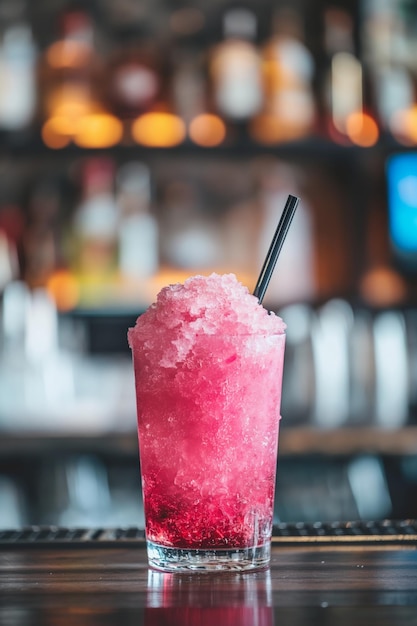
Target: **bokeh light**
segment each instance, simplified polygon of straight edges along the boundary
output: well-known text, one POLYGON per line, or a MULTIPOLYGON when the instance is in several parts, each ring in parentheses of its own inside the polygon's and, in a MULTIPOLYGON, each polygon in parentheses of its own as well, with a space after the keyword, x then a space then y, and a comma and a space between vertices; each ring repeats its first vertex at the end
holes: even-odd
POLYGON ((74 142, 79 146, 85 148, 106 148, 116 145, 121 140, 123 133, 123 126, 121 121, 116 117, 107 113, 92 113, 82 117, 79 122, 77 130, 74 136, 74 142))
POLYGON ((412 106, 412 107, 395 112, 390 121, 390 129, 396 139, 400 142, 406 145, 413 145, 417 143, 417 105, 412 106))
POLYGON ((61 149, 70 144, 73 128, 68 117, 62 116, 56 116, 51 118, 50 118, 43 124, 41 132, 42 140, 46 146, 52 149, 61 149))
POLYGON ((55 302, 59 311, 68 311, 74 308, 78 304, 80 296, 80 291, 77 279, 72 273, 67 270, 63 269, 54 272, 48 279, 46 287, 48 292, 55 302))
POLYGON ((379 138, 379 131, 378 126, 374 118, 365 112, 358 111, 349 115, 346 121, 346 134, 353 143, 362 147, 369 147, 375 145, 379 138))
POLYGON ((181 118, 173 114, 165 112, 149 112, 138 117, 134 122, 132 126, 132 134, 135 141, 142 145, 150 147, 172 147, 181 143, 185 139, 186 133, 185 125, 181 118))
POLYGON ((193 142, 204 147, 211 147, 219 145, 224 141, 226 134, 226 128, 224 123, 220 117, 212 114, 200 114, 191 121, 189 128, 189 135, 193 142))

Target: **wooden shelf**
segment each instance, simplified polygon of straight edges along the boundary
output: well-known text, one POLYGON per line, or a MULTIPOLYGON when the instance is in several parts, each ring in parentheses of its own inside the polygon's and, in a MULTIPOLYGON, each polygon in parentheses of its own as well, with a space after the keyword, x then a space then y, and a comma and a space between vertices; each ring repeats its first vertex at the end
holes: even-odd
POLYGON ((184 157, 207 157, 243 159, 264 154, 273 154, 280 156, 312 159, 346 158, 366 152, 380 152, 405 151, 410 149, 399 144, 390 136, 382 136, 376 145, 369 148, 364 148, 352 145, 341 145, 323 136, 313 135, 297 140, 267 145, 257 143, 244 134, 232 141, 215 147, 201 147, 187 140, 177 146, 167 148, 147 147, 131 143, 125 145, 121 144, 106 148, 81 148, 73 143, 61 149, 50 149, 42 142, 39 131, 34 130, 26 133, 8 133, 0 130, 0 153, 13 158, 31 158, 35 157, 50 158, 77 158, 102 153, 111 154, 118 158, 129 157, 133 156, 140 159, 165 156, 184 157))
POLYGON ((346 427, 335 429, 322 429, 311 427, 292 428, 282 429, 280 444, 280 453, 286 455, 301 455, 308 454, 346 456, 361 454, 399 455, 412 455, 417 454, 417 426, 409 426, 398 429, 393 429, 363 426, 365 427, 346 427))

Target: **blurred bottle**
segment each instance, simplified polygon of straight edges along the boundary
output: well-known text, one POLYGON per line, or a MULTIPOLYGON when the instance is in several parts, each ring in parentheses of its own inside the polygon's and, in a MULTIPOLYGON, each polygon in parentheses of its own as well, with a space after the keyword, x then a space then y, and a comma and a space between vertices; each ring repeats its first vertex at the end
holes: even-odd
POLYGON ((26 221, 22 241, 22 271, 24 280, 31 288, 44 287, 52 273, 60 264, 62 259, 61 255, 62 251, 60 204, 61 200, 59 187, 53 179, 43 179, 36 183, 31 193, 27 209, 26 221))
POLYGON ((329 61, 329 69, 325 81, 325 104, 328 116, 327 122, 330 130, 333 134, 346 135, 346 126, 349 115, 358 111, 362 110, 363 101, 362 94, 362 67, 354 52, 353 27, 353 20, 346 10, 331 7, 324 13, 325 42, 325 48, 329 61))
POLYGON ((312 130, 315 122, 315 103, 312 90, 312 83, 315 70, 313 57, 305 45, 303 29, 299 15, 293 10, 287 7, 276 12, 273 23, 273 35, 262 48, 262 57, 263 79, 265 95, 265 104, 261 113, 254 118, 250 126, 250 132, 256 141, 267 144, 273 144, 277 142, 298 139, 309 134, 312 130))
POLYGON ((405 321, 403 312, 386 310, 378 313, 374 319, 373 328, 375 383, 375 421, 377 425, 386 428, 399 428, 405 425, 409 416, 409 402, 410 392, 409 385, 410 377, 408 357, 408 348, 405 321))
POLYGON ((285 362, 285 373, 283 381, 282 408, 282 414, 291 420, 291 425, 307 423, 311 420, 315 397, 315 391, 316 381, 313 356, 312 333, 315 320, 315 314, 313 308, 307 304, 292 304, 279 309, 279 313, 287 324, 286 335, 285 362))
POLYGON ((222 263, 222 249, 218 223, 203 209, 201 197, 195 184, 185 180, 181 181, 169 182, 163 189, 161 225, 161 254, 163 262, 170 267, 190 271, 213 269, 222 263))
POLYGON ((157 272, 159 264, 158 229, 157 221, 151 211, 151 177, 149 168, 145 164, 138 162, 128 162, 120 168, 117 175, 117 202, 119 214, 118 239, 118 258, 119 270, 124 278, 146 279, 152 276, 157 272))
POLYGON ((1 34, 0 45, 0 128, 9 131, 18 131, 26 129, 33 122, 37 101, 35 69, 36 57, 36 49, 32 33, 31 27, 26 18, 26 3, 9 0, 5 0, 0 11, 0 28, 1 26, 1 17, 5 18, 1 34))
POLYGON ((314 402, 312 414, 313 420, 318 426, 326 428, 336 428, 346 423, 351 415, 351 395, 350 358, 350 347, 352 339, 353 319, 353 311, 347 302, 337 299, 332 299, 325 303, 317 312, 311 328, 311 340, 315 383, 314 402))
POLYGON ((199 51, 194 49, 174 51, 172 83, 171 88, 176 111, 184 121, 188 127, 194 117, 205 111, 207 104, 206 83, 200 55, 199 51))
POLYGON ((27 287, 16 282, 10 284, 7 289, 4 312, 9 321, 4 326, 8 347, 3 360, 4 371, 0 377, 3 388, 0 394, 0 413, 6 416, 13 428, 26 430, 47 429, 48 431, 64 424, 58 417, 62 418, 73 397, 73 368, 68 354, 61 349, 59 339, 59 322, 57 310, 46 289, 39 287, 29 291, 27 287), (16 319, 9 319, 12 314, 16 319))
POLYGON ((257 19, 255 13, 245 8, 235 8, 225 12, 223 18, 223 41, 216 45, 211 52, 209 63, 209 71, 213 92, 213 99, 219 113, 227 119, 236 122, 244 122, 256 115, 262 108, 264 99, 260 55, 255 43, 257 31, 257 19))
POLYGON ((356 53, 354 38, 354 24, 352 16, 345 10, 338 7, 329 7, 324 14, 325 38, 325 48, 328 58, 329 66, 324 85, 324 96, 326 112, 326 130, 332 139, 343 144, 353 143, 365 147, 375 144, 379 136, 379 131, 372 111, 367 109, 364 92, 364 73, 362 64, 356 53))
POLYGON ((172 93, 175 110, 185 123, 188 131, 188 135, 192 142, 203 147, 212 147, 222 144, 227 136, 227 125, 225 121, 217 112, 210 97, 207 81, 204 72, 202 56, 200 52, 194 49, 178 51, 174 58, 174 68, 172 76, 172 93))
POLYGON ((82 186, 80 203, 75 211, 73 226, 73 266, 80 279, 82 287, 82 297, 89 300, 101 297, 107 292, 110 282, 114 276, 117 264, 117 208, 114 195, 114 177, 115 165, 112 159, 105 157, 88 158, 83 164, 81 172, 82 186))
POLYGON ((21 209, 17 204, 10 202, 6 202, 0 206, 0 293, 9 281, 20 278, 21 270, 19 257, 21 248, 22 238, 24 225, 24 221, 21 209))
POLYGON ((228 131, 227 124, 217 110, 207 74, 208 54, 204 39, 206 35, 204 29, 206 17, 201 9, 194 7, 182 7, 172 11, 169 20, 170 34, 170 66, 169 70, 172 105, 176 113, 185 123, 189 139, 194 143, 203 147, 213 147, 221 144, 227 139, 228 131))
POLYGON ((0 228, 0 294, 4 288, 16 275, 16 265, 14 251, 11 247, 5 234, 4 234, 0 228))
POLYGON ((112 54, 106 70, 107 76, 105 92, 107 101, 113 113, 123 120, 129 120, 150 109, 160 96, 163 82, 157 51, 157 45, 152 33, 146 26, 142 24, 141 28, 136 27, 134 31, 123 30, 112 54))
POLYGON ((416 120, 417 114, 413 75, 417 67, 415 60, 415 42, 409 36, 405 13, 406 7, 400 8, 397 3, 387 1, 363 0, 362 4, 361 37, 365 61, 370 71, 370 77, 378 117, 383 128, 394 135, 396 139, 406 144, 417 142, 416 120))
POLYGON ((350 375, 351 379, 350 386, 350 411, 349 422, 352 424, 371 424, 375 411, 375 367, 373 333, 373 321, 371 309, 366 308, 353 310, 354 316, 349 342, 350 375))
POLYGON ((131 135, 136 143, 147 147, 158 148, 169 148, 180 144, 186 139, 186 124, 176 110, 174 94, 171 88, 172 61, 163 41, 156 38, 157 34, 155 30, 150 30, 148 38, 152 36, 152 43, 147 43, 145 48, 139 48, 136 53, 136 71, 146 72, 146 95, 143 90, 140 98, 137 102, 136 112, 132 109, 131 135), (155 52, 160 47, 158 54, 155 52))
POLYGON ((40 65, 40 79, 43 96, 42 109, 42 116, 46 121, 43 131, 44 142, 51 147, 55 147, 53 139, 54 130, 57 136, 56 143, 59 148, 59 136, 63 145, 69 142, 72 137, 77 131, 77 126, 81 118, 91 112, 95 105, 96 92, 95 94, 97 66, 98 61, 94 45, 94 32, 93 21, 88 13, 80 9, 74 10, 70 9, 62 13, 59 20, 59 35, 47 49, 40 65))
POLYGON ((30 295, 26 284, 21 281, 10 281, 5 287, 2 294, 0 316, 0 424, 10 425, 18 408, 22 414, 25 405, 24 396, 24 387, 23 383, 26 365, 25 343, 27 310, 30 304, 30 295))
POLYGON ((103 70, 96 40, 97 24, 86 10, 79 8, 64 10, 60 22, 60 35, 47 49, 40 65, 40 82, 43 98, 41 115, 44 121, 42 132, 43 141, 48 147, 56 149, 63 148, 72 141, 84 148, 105 148, 117 144, 123 136, 123 128, 119 119, 108 112, 102 97, 103 70))
MULTIPOLYGON (((28 524, 27 509, 24 492, 21 490, 16 481, 7 476, 0 475, 0 509, 2 512, 0 519, 0 530, 14 528, 18 528, 28 524)), ((18 616, 16 621, 21 623, 18 616)))

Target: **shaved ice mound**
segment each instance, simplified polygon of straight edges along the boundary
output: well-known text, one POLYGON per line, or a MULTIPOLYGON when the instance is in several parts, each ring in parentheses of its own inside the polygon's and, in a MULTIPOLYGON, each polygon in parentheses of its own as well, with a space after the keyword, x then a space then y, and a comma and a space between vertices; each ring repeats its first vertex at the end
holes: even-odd
POLYGON ((161 366, 174 367, 178 363, 185 360, 196 338, 202 335, 272 335, 284 333, 286 327, 281 317, 267 311, 258 301, 256 297, 250 294, 248 289, 240 283, 234 274, 221 275, 214 273, 207 277, 197 275, 186 280, 183 285, 179 283, 167 286, 159 292, 156 302, 150 306, 146 312, 139 317, 134 328, 129 329, 128 336, 130 348, 139 347, 161 366))

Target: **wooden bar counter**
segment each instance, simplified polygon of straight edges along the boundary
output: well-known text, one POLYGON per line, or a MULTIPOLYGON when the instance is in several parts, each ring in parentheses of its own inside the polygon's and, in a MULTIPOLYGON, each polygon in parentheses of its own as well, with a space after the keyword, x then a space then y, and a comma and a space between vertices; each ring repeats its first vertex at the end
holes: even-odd
MULTIPOLYGON (((4 542, 0 531, 0 625, 5 626, 92 626, 123 625, 228 626, 333 625, 344 626, 417 624, 417 537, 414 522, 404 526, 409 534, 381 535, 380 531, 369 536, 361 531, 346 537, 341 533, 309 535, 302 524, 286 530, 282 524, 280 536, 274 536, 270 569, 250 573, 184 574, 161 573, 148 568, 143 533, 108 534, 104 531, 83 533, 71 531, 73 540, 67 540, 59 529, 54 529, 56 540, 32 541, 28 530, 24 540, 19 542, 19 533, 9 533, 4 542)), ((45 530, 32 528, 32 535, 46 536, 45 530)))

